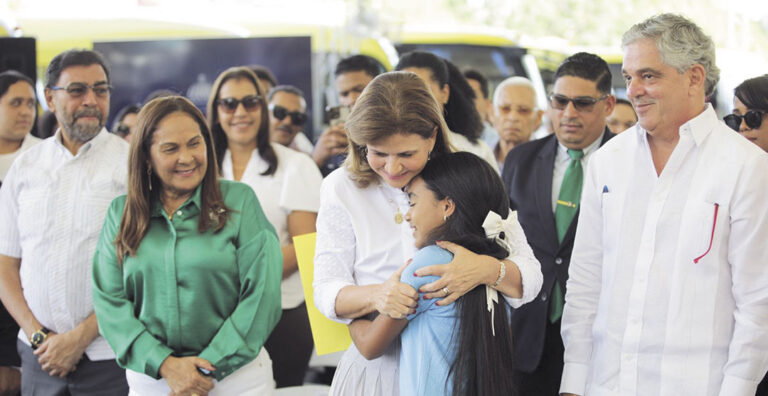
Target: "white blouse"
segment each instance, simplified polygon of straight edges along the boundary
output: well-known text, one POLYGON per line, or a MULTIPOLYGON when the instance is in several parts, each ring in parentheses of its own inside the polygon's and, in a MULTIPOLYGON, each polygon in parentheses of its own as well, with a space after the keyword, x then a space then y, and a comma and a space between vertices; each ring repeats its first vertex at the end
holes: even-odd
MULTIPOLYGON (((411 229, 405 220, 399 225, 394 220, 397 209, 404 215, 408 209, 408 200, 404 192, 384 184, 375 184, 365 188, 359 188, 353 183, 344 167, 333 172, 322 183, 321 202, 317 223, 317 238, 313 289, 316 307, 327 317, 340 323, 350 323, 351 320, 338 317, 335 310, 336 297, 342 288, 349 285, 365 285, 382 283, 417 251, 411 229)), ((516 263, 521 273, 524 293, 520 299, 506 298, 512 307, 518 307, 532 300, 539 292, 542 282, 540 265, 527 243, 524 233, 517 220, 516 212, 512 212, 505 222, 505 229, 509 230, 512 249, 509 259, 516 263)))
POLYGON ((493 169, 498 171, 499 169, 498 163, 492 149, 480 138, 476 143, 472 143, 468 138, 461 134, 450 131, 447 132, 448 139, 457 151, 462 152, 468 152, 474 154, 483 159, 491 165, 493 169))
MULTIPOLYGON (((254 150, 240 181, 250 186, 256 194, 265 215, 275 229, 281 245, 290 243, 290 236, 287 225, 287 216, 294 211, 317 212, 319 207, 320 189, 322 177, 316 165, 309 156, 277 144, 272 144, 277 157, 278 165, 275 173, 267 176, 261 174, 268 168, 268 163, 259 156, 258 151, 254 150)), ((295 308, 303 302, 304 298, 299 274, 297 270, 282 281, 282 309, 289 309, 295 308)), ((222 178, 234 181, 231 154, 227 149, 222 162, 222 178)))

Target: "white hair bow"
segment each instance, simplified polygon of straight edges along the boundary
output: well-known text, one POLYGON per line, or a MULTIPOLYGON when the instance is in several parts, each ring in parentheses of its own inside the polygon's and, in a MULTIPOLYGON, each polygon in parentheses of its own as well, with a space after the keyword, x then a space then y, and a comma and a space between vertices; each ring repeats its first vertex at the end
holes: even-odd
MULTIPOLYGON (((505 239, 504 222, 500 215, 492 211, 489 211, 484 221, 482 226, 485 232, 487 238, 493 238, 498 243, 508 248, 509 246, 505 239)), ((495 337, 494 313, 495 309, 495 303, 498 303, 498 292, 487 284, 486 287, 486 295, 487 309, 490 313, 491 317, 492 333, 495 337)))

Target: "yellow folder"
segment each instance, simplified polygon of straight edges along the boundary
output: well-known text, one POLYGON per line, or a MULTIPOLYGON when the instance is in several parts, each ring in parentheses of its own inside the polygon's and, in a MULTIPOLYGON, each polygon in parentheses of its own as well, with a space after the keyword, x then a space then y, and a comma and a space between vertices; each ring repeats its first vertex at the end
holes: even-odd
POLYGON ((347 326, 333 321, 325 317, 315 306, 313 296, 314 257, 316 241, 316 233, 299 235, 293 238, 304 295, 317 356, 345 350, 351 345, 351 338, 347 326))

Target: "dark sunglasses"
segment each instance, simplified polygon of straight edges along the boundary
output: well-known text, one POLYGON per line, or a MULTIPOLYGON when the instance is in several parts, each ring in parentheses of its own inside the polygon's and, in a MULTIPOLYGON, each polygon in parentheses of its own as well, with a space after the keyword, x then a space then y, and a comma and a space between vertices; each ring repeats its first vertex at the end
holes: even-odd
POLYGON ((281 121, 287 117, 285 116, 289 116, 292 124, 298 126, 302 126, 306 122, 308 117, 306 113, 304 113, 297 111, 289 112, 285 107, 275 105, 271 105, 272 113, 276 119, 281 121))
POLYGON ((560 94, 551 94, 549 97, 550 104, 554 109, 563 110, 568 106, 569 102, 572 102, 576 110, 582 112, 588 112, 593 110, 595 104, 598 102, 606 99, 609 95, 604 95, 598 98, 594 98, 588 96, 571 98, 560 94))
POLYGON ((87 94, 89 90, 92 90, 95 96, 102 98, 108 97, 113 87, 105 83, 99 83, 92 86, 81 82, 73 82, 63 87, 59 86, 51 86, 50 89, 54 91, 65 90, 70 97, 75 98, 81 97, 87 94))
POLYGON ((745 115, 734 114, 730 114, 724 117, 724 121, 729 127, 738 132, 739 130, 743 119, 749 129, 756 129, 760 127, 762 122, 763 117, 766 112, 762 110, 748 110, 745 115))
POLYGON ((240 104, 242 104, 246 111, 250 112, 255 110, 260 104, 261 96, 257 95, 248 95, 241 99, 231 98, 226 98, 218 99, 216 103, 221 111, 225 113, 234 113, 240 104))

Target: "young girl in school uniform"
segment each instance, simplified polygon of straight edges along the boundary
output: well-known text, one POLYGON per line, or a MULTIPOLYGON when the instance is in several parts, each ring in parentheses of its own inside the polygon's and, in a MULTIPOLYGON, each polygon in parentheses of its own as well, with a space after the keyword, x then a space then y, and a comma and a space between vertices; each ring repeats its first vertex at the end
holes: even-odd
MULTIPOLYGON (((512 337, 508 317, 508 306, 492 286, 477 286, 452 305, 441 305, 434 300, 420 299, 414 312, 405 319, 395 319, 381 314, 373 320, 359 319, 352 323, 350 330, 356 346, 363 356, 369 359, 377 358, 400 334, 401 346, 399 380, 400 395, 513 395, 515 390, 512 379, 512 337)), ((502 216, 509 217, 509 200, 499 176, 485 161, 470 153, 461 152, 440 155, 430 160, 419 175, 414 178, 406 188, 410 204, 406 219, 410 224, 418 251, 409 266, 392 275, 417 290, 423 285, 434 281, 436 277, 417 277, 414 272, 426 266, 448 263, 454 258, 450 252, 436 245, 436 241, 447 241, 459 244, 476 253, 492 256, 500 260, 508 256, 511 250, 527 248, 524 234, 513 228, 505 229, 502 216)))

